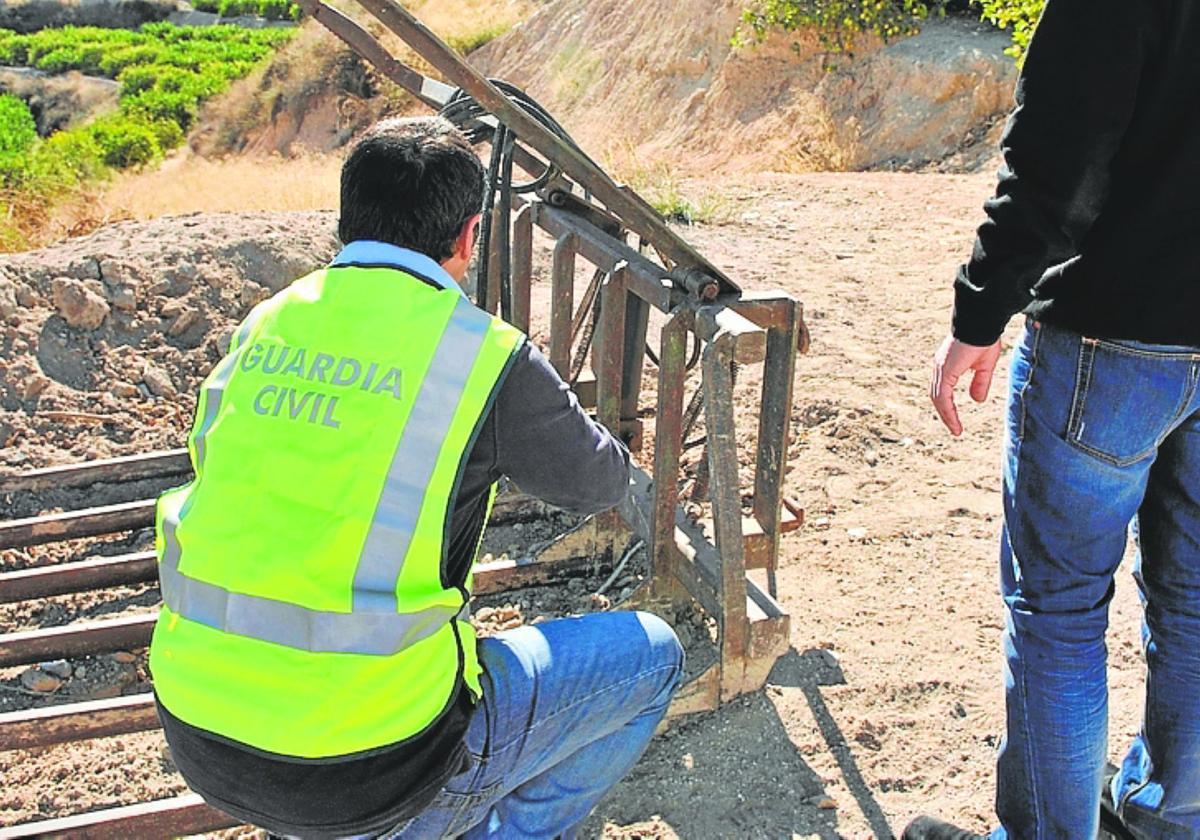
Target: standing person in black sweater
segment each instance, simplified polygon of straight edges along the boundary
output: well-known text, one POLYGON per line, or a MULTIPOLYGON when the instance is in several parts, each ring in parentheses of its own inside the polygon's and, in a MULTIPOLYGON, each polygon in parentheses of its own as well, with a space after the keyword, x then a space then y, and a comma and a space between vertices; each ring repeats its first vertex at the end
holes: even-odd
MULTIPOLYGON (((971 371, 970 395, 978 402, 986 398, 1008 320, 1021 311, 1028 317, 1011 366, 1003 472, 1004 525, 1001 550, 1007 731, 998 759, 997 838, 1094 838, 1101 826, 1120 837, 1200 838, 1200 9, 1195 0, 1048 0, 1018 85, 1017 106, 1003 139, 1004 164, 970 261, 957 275, 952 333, 937 351, 930 395, 946 427, 956 436, 963 432, 953 398, 957 381, 971 371), (1136 577, 1145 605, 1144 638, 1149 669, 1144 724, 1119 769, 1107 771, 1106 629, 1115 576, 1131 528, 1139 543, 1136 577)), ((904 837, 960 840, 975 836, 925 816, 909 826, 904 837)))

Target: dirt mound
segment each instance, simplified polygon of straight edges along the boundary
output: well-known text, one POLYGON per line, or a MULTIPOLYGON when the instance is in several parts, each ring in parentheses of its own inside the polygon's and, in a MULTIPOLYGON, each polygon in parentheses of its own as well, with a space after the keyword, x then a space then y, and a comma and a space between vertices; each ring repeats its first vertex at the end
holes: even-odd
POLYGON ((328 260, 336 250, 333 213, 193 215, 119 224, 54 247, 0 258, 0 464, 27 467, 138 452, 178 444, 191 419, 197 386, 226 349, 233 326, 255 303, 328 260))
POLYGON ((735 0, 560 0, 544 7, 523 24, 471 56, 486 73, 521 84, 546 105, 588 149, 619 163, 636 159, 666 160, 686 171, 773 169, 791 171, 914 167, 950 159, 951 168, 968 168, 991 155, 995 142, 984 143, 979 154, 968 154, 1010 108, 1016 69, 1004 52, 1007 36, 961 17, 927 23, 922 34, 887 45, 862 37, 855 55, 830 57, 811 36, 793 47, 788 37, 774 37, 759 48, 736 49, 730 44, 744 3, 735 0))

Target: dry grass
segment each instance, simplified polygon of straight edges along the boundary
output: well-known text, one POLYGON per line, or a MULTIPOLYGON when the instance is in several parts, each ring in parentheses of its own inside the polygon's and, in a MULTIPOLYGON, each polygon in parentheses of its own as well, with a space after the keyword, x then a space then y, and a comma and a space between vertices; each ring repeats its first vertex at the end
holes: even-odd
POLYGON ((118 177, 98 199, 99 212, 127 218, 146 219, 159 216, 193 212, 266 211, 300 211, 337 208, 338 202, 338 184, 341 156, 312 155, 295 157, 233 157, 220 160, 211 160, 192 155, 185 155, 168 161, 157 171, 118 177))
POLYGON ((432 30, 444 39, 452 43, 478 46, 483 34, 496 37, 530 16, 538 5, 532 0, 410 0, 403 4, 432 30))

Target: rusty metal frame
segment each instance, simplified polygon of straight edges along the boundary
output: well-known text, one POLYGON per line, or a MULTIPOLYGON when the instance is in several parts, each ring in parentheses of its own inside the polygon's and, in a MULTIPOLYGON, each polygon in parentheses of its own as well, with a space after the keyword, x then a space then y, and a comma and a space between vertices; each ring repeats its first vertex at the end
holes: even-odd
MULTIPOLYGON (((579 400, 640 453, 644 441, 654 441, 650 472, 637 465, 629 494, 615 513, 600 517, 538 560, 480 564, 475 571, 476 595, 556 583, 611 563, 613 550, 634 535, 646 541, 651 572, 647 586, 634 598, 648 608, 694 602, 717 621, 718 660, 681 689, 670 708, 671 716, 703 711, 764 685, 768 671, 789 646, 790 617, 775 598, 780 538, 801 524, 804 515, 783 494, 797 353, 808 349, 801 305, 787 294, 742 292, 665 226, 639 198, 600 172, 602 200, 614 216, 551 192, 518 208, 510 229, 495 230, 494 246, 511 236, 512 322, 528 333, 531 322, 535 227, 552 240, 548 359, 565 378, 570 373, 574 328, 587 314, 575 295, 576 266, 582 261, 603 274, 590 373, 575 383, 579 400), (688 518, 679 503, 689 336, 703 341, 701 373, 711 514, 705 523, 688 518), (733 364, 763 366, 751 509, 743 514, 734 410, 733 364), (649 420, 641 403, 643 360, 651 309, 666 319, 658 334, 657 399, 649 420), (655 262, 627 243, 630 232, 650 240, 663 257, 655 262), (766 570, 765 590, 748 572, 766 570), (722 281, 715 297, 703 277, 722 281)), ((0 750, 24 749, 158 728, 151 694, 143 694, 0 715, 0 750)), ((2 838, 162 836, 227 828, 236 822, 192 795, 0 829, 2 838)), ((156 616, 151 613, 0 636, 0 667, 148 645, 156 616)), ((157 576, 153 552, 139 552, 0 574, 0 603, 151 581, 157 576)), ((0 494, 33 493, 50 488, 87 488, 94 484, 153 479, 185 480, 191 469, 183 449, 0 476, 0 494)), ((153 500, 143 500, 0 523, 0 549, 126 532, 153 526, 153 500)), ((301 0, 301 5, 395 81, 421 91, 422 102, 438 104, 429 80, 394 59, 355 22, 315 0, 301 0)), ((568 172, 596 178, 589 161, 555 159, 563 150, 535 143, 537 130, 513 121, 519 137, 568 172)), ((408 14, 390 0, 359 0, 360 4, 401 36, 413 34, 408 14)), ((490 84, 470 76, 463 87, 507 120, 506 103, 491 102, 490 84)), ((497 510, 534 504, 515 493, 497 500, 497 510)), ((531 170, 542 164, 524 150, 516 162, 531 170)), ((441 54, 433 66, 459 73, 441 54)))

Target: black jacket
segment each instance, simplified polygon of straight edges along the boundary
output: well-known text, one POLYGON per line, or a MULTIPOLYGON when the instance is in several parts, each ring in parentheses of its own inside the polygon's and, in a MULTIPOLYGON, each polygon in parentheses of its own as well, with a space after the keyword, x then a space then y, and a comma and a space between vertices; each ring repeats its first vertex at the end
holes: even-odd
POLYGON ((1012 316, 1019 312, 1094 337, 1133 339, 1158 344, 1200 345, 1200 4, 1193 0, 1049 0, 1017 86, 1017 106, 1002 140, 1004 160, 996 196, 984 205, 989 219, 980 227, 972 260, 958 272, 953 333, 964 342, 984 346, 996 341, 1012 316))

